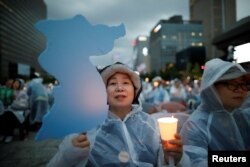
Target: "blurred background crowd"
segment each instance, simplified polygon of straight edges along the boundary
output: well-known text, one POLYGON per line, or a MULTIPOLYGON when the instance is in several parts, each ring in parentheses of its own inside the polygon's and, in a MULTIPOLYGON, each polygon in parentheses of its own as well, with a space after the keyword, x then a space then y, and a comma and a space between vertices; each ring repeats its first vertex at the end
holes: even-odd
POLYGON ((43 83, 43 79, 41 78, 39 73, 35 73, 31 75, 31 80, 25 81, 24 79, 20 78, 11 79, 7 79, 5 85, 0 85, 0 140, 6 143, 10 143, 14 137, 14 131, 17 127, 19 130, 19 135, 20 139, 24 139, 30 130, 33 131, 37 131, 41 127, 42 123, 43 116, 48 112, 53 103, 53 98, 52 94, 53 84, 51 83, 47 84, 43 83))

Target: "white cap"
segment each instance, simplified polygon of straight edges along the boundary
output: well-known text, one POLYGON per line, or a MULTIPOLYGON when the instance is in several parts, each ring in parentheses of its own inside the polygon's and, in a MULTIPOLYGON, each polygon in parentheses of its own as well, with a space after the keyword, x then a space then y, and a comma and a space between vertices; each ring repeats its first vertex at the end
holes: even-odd
POLYGON ((153 82, 158 81, 162 81, 162 78, 159 76, 157 76, 152 79, 153 82))
POLYGON ((117 63, 108 66, 100 70, 99 71, 101 76, 103 80, 105 85, 107 86, 107 83, 109 78, 116 73, 123 73, 127 74, 133 83, 133 84, 135 88, 135 97, 133 103, 139 103, 138 100, 138 98, 142 88, 142 85, 141 80, 139 74, 138 74, 134 71, 129 68, 129 67, 122 63, 118 62, 115 62, 117 63))

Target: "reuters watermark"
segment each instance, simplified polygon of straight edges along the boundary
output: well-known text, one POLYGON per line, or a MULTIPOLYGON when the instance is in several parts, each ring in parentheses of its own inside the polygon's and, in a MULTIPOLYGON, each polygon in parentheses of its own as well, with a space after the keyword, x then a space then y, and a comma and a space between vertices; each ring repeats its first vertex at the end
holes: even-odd
POLYGON ((208 166, 211 167, 250 167, 250 151, 209 151, 208 154, 208 166))

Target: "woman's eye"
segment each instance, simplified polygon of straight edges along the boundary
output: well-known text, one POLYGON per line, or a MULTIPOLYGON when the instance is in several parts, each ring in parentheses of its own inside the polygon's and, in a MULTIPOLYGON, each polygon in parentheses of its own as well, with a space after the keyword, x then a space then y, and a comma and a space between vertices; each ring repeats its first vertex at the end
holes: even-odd
POLYGON ((109 85, 116 85, 116 83, 114 82, 110 82, 109 85))
POLYGON ((125 82, 123 83, 127 85, 131 83, 127 81, 125 81, 125 82))

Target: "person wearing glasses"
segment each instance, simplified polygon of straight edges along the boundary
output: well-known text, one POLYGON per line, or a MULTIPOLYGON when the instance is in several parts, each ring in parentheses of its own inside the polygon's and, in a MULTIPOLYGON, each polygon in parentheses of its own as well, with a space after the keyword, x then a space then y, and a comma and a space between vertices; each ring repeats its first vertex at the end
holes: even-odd
POLYGON ((184 151, 189 157, 191 161, 191 166, 205 167, 208 166, 208 151, 237 151, 250 150, 250 121, 249 86, 247 83, 250 75, 238 64, 224 61, 216 58, 209 61, 205 64, 205 69, 202 77, 201 90, 201 103, 190 117, 185 123, 181 131, 184 147, 184 151))

